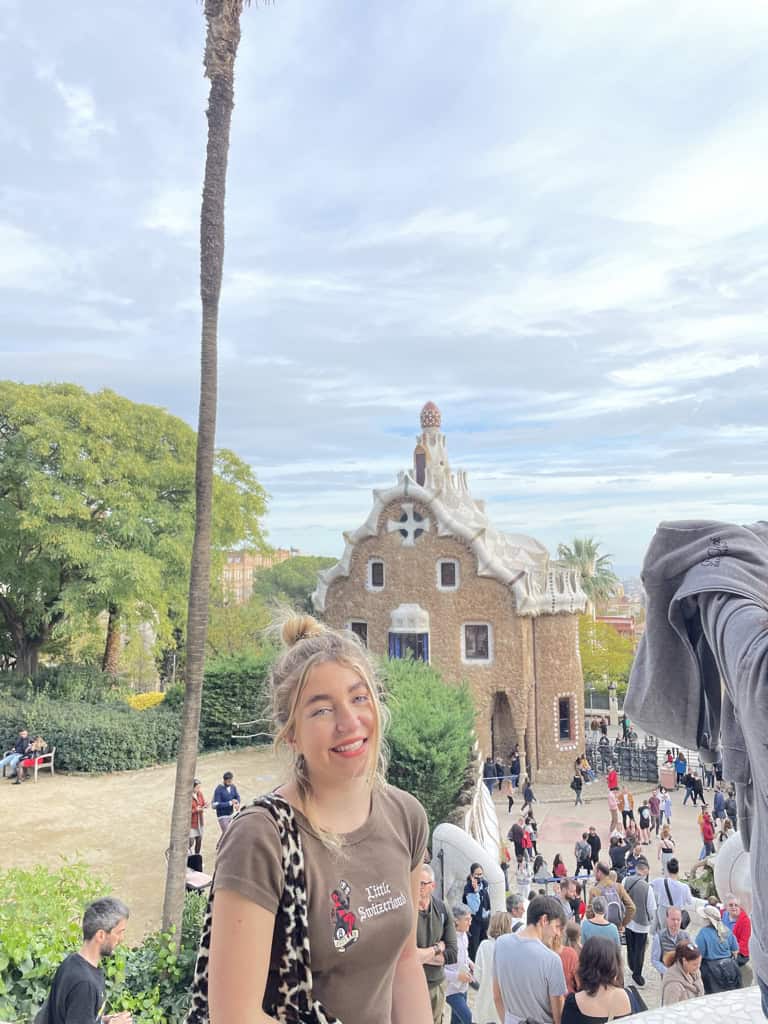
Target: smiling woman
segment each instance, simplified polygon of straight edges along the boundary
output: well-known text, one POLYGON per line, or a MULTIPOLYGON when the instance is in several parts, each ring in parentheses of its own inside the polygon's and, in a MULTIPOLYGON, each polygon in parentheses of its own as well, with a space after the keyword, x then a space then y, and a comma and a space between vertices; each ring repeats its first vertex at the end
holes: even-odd
POLYGON ((187 1019, 191 1022, 239 1020, 266 1021, 281 1019, 289 1005, 300 1009, 302 1021, 429 1024, 432 1018, 424 973, 417 953, 415 936, 418 884, 427 838, 426 815, 417 800, 385 782, 384 714, 374 673, 364 648, 352 632, 330 630, 307 615, 289 619, 281 631, 286 650, 274 665, 271 681, 277 746, 291 752, 292 769, 287 783, 237 816, 221 842, 213 887, 209 963, 205 947, 198 960, 198 976, 208 967, 209 1009, 200 1001, 187 1019))

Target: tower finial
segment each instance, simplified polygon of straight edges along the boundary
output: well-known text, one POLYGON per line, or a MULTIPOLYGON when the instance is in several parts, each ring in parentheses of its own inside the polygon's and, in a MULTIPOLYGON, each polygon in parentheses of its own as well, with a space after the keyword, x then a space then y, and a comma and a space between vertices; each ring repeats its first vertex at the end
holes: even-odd
POLYGON ((441 414, 439 409, 432 401, 428 401, 422 408, 420 416, 421 429, 435 428, 439 429, 441 425, 441 414))

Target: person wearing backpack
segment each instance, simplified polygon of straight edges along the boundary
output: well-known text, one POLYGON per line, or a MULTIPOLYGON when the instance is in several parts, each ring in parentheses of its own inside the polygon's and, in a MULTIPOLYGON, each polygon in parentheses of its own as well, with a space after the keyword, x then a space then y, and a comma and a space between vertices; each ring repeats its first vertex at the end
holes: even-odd
POLYGON ((644 986, 643 968, 648 935, 655 920, 657 906, 654 892, 648 881, 649 863, 645 857, 639 856, 636 862, 636 873, 628 878, 625 883, 625 890, 635 904, 635 916, 626 924, 627 960, 633 979, 638 986, 644 986))
POLYGON ((574 791, 575 797, 575 802, 574 806, 576 806, 583 803, 582 795, 583 781, 581 773, 577 770, 574 774, 570 783, 570 788, 574 791))
POLYGON ((595 867, 595 885, 590 893, 590 905, 596 896, 603 898, 606 904, 606 909, 605 913, 607 921, 616 925, 617 930, 621 931, 634 916, 636 908, 633 901, 626 891, 621 883, 613 881, 610 874, 610 868, 600 861, 595 867))
POLYGON ((584 832, 579 840, 575 841, 574 854, 576 861, 576 869, 575 874, 577 877, 582 868, 588 876, 591 872, 592 866, 592 848, 588 840, 588 833, 584 832))

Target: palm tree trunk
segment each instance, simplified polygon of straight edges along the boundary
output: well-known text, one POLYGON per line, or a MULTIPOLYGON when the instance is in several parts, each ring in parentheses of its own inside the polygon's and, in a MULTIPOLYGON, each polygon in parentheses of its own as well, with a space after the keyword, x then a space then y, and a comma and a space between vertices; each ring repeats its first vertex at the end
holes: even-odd
POLYGON ((223 268, 225 192, 233 98, 234 64, 240 37, 240 20, 244 0, 205 0, 207 31, 204 65, 206 75, 211 82, 207 114, 208 136, 201 216, 201 253, 200 258, 202 317, 201 372, 196 468, 196 516, 191 568, 187 628, 186 681, 171 825, 170 844, 163 910, 163 929, 175 924, 177 944, 181 933, 192 786, 197 756, 210 583, 212 499, 217 396, 217 346, 218 312, 223 268))
POLYGON ((114 675, 119 671, 119 665, 121 646, 120 613, 117 605, 111 604, 108 610, 108 620, 105 647, 102 663, 102 671, 114 675))

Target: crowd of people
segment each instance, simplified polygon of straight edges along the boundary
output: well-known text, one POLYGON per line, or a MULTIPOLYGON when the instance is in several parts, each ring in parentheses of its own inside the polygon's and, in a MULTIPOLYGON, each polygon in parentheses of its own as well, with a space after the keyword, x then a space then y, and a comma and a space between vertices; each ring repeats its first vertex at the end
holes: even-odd
MULTIPOLYGON (((680 867, 670 829, 672 812, 663 810, 668 796, 656 789, 616 826, 605 851, 596 825, 589 826, 574 847, 576 873, 570 875, 559 853, 554 855, 551 872, 525 839, 535 831, 524 817, 514 822, 507 836, 526 885, 507 896, 506 911, 492 913, 488 886, 481 864, 471 864, 460 905, 449 908, 434 895, 434 875, 429 864, 423 865, 418 942, 425 964, 435 1024, 443 1022, 443 1006, 448 1003, 451 1024, 500 1024, 504 1021, 521 1020, 574 1024, 620 1018, 647 1009, 643 996, 648 968, 657 971, 663 1007, 750 983, 749 962, 750 919, 734 895, 728 894, 720 906, 713 900, 696 911, 690 886, 680 879, 680 867), (651 879, 651 861, 645 850, 658 837, 658 877, 651 879)), ((611 777, 619 796, 625 793, 611 777)))

